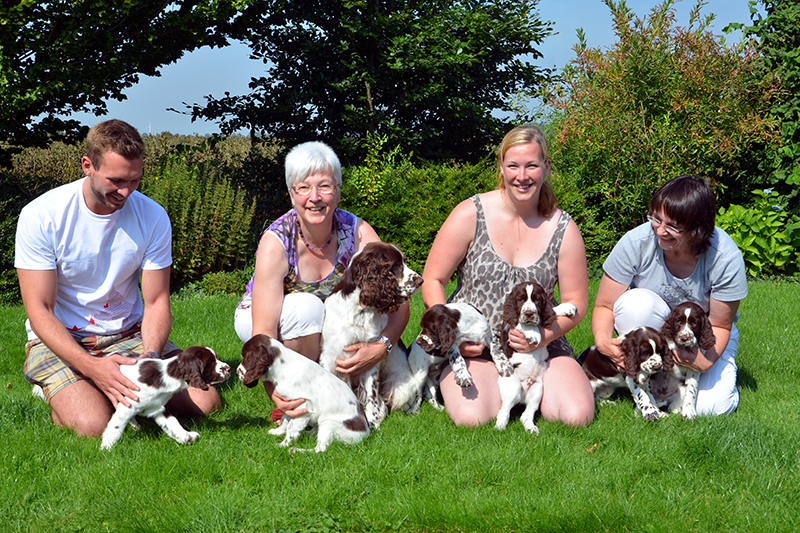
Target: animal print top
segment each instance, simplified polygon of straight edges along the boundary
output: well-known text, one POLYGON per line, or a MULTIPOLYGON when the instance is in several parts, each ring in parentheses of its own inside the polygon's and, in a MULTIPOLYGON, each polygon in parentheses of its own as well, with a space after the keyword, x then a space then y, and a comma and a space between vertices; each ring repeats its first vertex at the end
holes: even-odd
MULTIPOLYGON (((554 297, 554 288, 558 280, 557 267, 557 260, 564 233, 571 216, 563 211, 551 240, 543 255, 534 263, 527 267, 518 267, 509 264, 499 257, 493 248, 488 236, 483 208, 479 196, 475 195, 471 198, 476 206, 477 216, 475 235, 468 251, 458 268, 457 288, 450 298, 449 302, 466 302, 475 305, 488 319, 493 331, 493 343, 492 350, 499 350, 500 330, 505 299, 514 286, 521 282, 532 281, 539 283, 550 297, 554 306, 558 303, 554 297)), ((547 345, 550 358, 560 355, 573 355, 573 351, 564 337, 560 337, 547 345)))

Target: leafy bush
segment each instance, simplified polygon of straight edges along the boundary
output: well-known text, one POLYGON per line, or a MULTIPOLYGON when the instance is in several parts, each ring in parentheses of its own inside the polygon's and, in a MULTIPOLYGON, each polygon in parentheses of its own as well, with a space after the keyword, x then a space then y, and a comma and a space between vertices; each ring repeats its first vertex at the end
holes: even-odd
MULTIPOLYGON (((800 120, 800 0, 761 0, 767 16, 762 18, 751 1, 750 7, 754 25, 745 29, 745 36, 755 35, 758 39, 755 46, 759 53, 759 74, 768 80, 775 80, 778 86, 773 96, 770 115, 780 121, 780 143, 752 153, 753 160, 762 160, 761 167, 764 182, 786 194, 789 210, 796 214, 800 211, 800 120)), ((744 24, 730 24, 735 29, 742 29, 744 24)))
MULTIPOLYGON (((720 208, 715 223, 730 235, 743 253, 748 275, 753 276, 786 273, 789 267, 796 268, 797 249, 784 232, 790 219, 777 192, 770 189, 752 191, 756 197, 755 206, 748 208, 733 204, 728 209, 720 208), (794 256, 795 262, 791 261, 794 256)), ((790 224, 789 228, 795 234, 800 223, 790 224)))
POLYGON ((666 0, 654 8, 648 19, 635 18, 625 3, 606 0, 613 16, 617 42, 611 50, 588 49, 581 31, 575 49, 576 57, 564 71, 562 84, 551 88, 548 98, 555 111, 552 129, 551 156, 562 177, 581 195, 571 210, 585 235, 589 256, 605 256, 624 232, 642 222, 652 193, 662 183, 683 173, 708 178, 717 193, 734 192, 754 178, 752 158, 744 157, 747 149, 776 141, 775 121, 764 119, 772 86, 758 80, 756 55, 752 50, 727 46, 707 29, 713 17, 700 18, 701 1, 693 8, 688 27, 676 26, 673 0, 666 0))
POLYGON ((254 210, 254 203, 247 206, 244 193, 233 189, 229 180, 209 171, 206 165, 188 166, 183 159, 173 158, 164 168, 162 174, 150 177, 142 182, 141 190, 165 208, 171 219, 173 235, 173 282, 178 283, 198 278, 208 272, 240 267, 249 255, 249 232, 254 210))
POLYGON ((402 249, 411 268, 421 272, 434 239, 444 221, 458 203, 477 193, 494 189, 496 184, 494 158, 488 158, 477 164, 443 163, 431 163, 417 167, 408 158, 394 150, 388 155, 380 156, 381 142, 373 142, 368 147, 371 153, 364 165, 344 168, 341 207, 354 213, 369 223, 383 240, 397 245, 402 249))

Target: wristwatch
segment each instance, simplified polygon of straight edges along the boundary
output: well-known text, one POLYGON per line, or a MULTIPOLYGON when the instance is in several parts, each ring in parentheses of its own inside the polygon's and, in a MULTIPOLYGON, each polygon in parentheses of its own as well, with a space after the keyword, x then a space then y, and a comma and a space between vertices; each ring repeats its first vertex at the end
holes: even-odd
POLYGON ((385 344, 387 348, 387 354, 392 351, 393 345, 393 344, 388 337, 387 337, 383 335, 379 337, 376 340, 381 342, 385 344))

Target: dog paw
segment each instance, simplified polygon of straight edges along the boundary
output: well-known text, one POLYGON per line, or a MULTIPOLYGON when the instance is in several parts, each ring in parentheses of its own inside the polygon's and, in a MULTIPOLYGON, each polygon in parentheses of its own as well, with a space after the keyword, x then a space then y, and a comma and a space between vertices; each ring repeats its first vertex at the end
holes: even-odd
POLYGON ((571 303, 566 303, 558 305, 554 309, 558 316, 564 316, 571 317, 577 314, 578 311, 577 306, 571 303))
POLYGON ((532 422, 527 421, 523 420, 523 425, 527 432, 531 434, 539 435, 539 428, 532 422))
POLYGON ((514 366, 506 359, 499 361, 496 364, 498 372, 502 377, 508 377, 514 374, 514 366))
POLYGON ((697 416, 696 410, 693 408, 684 408, 682 412, 682 416, 684 420, 692 420, 696 418, 697 416))
POLYGON ((439 411, 443 411, 445 408, 445 406, 441 404, 436 400, 430 399, 432 400, 428 400, 428 403, 434 408, 439 411))
POLYGON ((191 431, 186 433, 184 437, 179 441, 182 444, 192 444, 197 440, 199 439, 200 435, 196 432, 191 431))
POLYGON ((657 421, 662 418, 668 417, 668 413, 661 411, 657 409, 651 410, 643 411, 642 414, 644 421, 648 422, 652 422, 657 421))
POLYGON ((473 381, 471 375, 467 374, 466 376, 456 376, 455 380, 458 385, 463 388, 468 388, 473 385, 473 381))

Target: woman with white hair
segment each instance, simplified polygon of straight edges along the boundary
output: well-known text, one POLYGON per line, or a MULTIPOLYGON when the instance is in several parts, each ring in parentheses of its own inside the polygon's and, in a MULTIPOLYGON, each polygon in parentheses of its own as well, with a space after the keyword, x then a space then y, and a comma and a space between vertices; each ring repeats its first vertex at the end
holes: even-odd
MULTIPOLYGON (((323 302, 344 272, 354 254, 368 243, 381 240, 371 226, 351 213, 338 208, 342 179, 340 160, 330 147, 320 142, 307 142, 294 147, 286 157, 285 168, 286 182, 293 207, 264 230, 257 252, 255 271, 235 312, 235 329, 243 343, 256 334, 266 334, 314 361, 320 358, 323 302)), ((373 366, 386 357, 390 346, 398 342, 409 318, 409 307, 407 303, 389 317, 389 321, 379 340, 355 344, 345 348, 353 356, 337 362, 337 371, 357 375, 373 366)), ((291 417, 300 415, 305 411, 296 409, 304 400, 283 398, 276 394, 271 384, 265 383, 265 388, 279 410, 291 417)), ((280 415, 274 411, 273 419, 280 415)))

